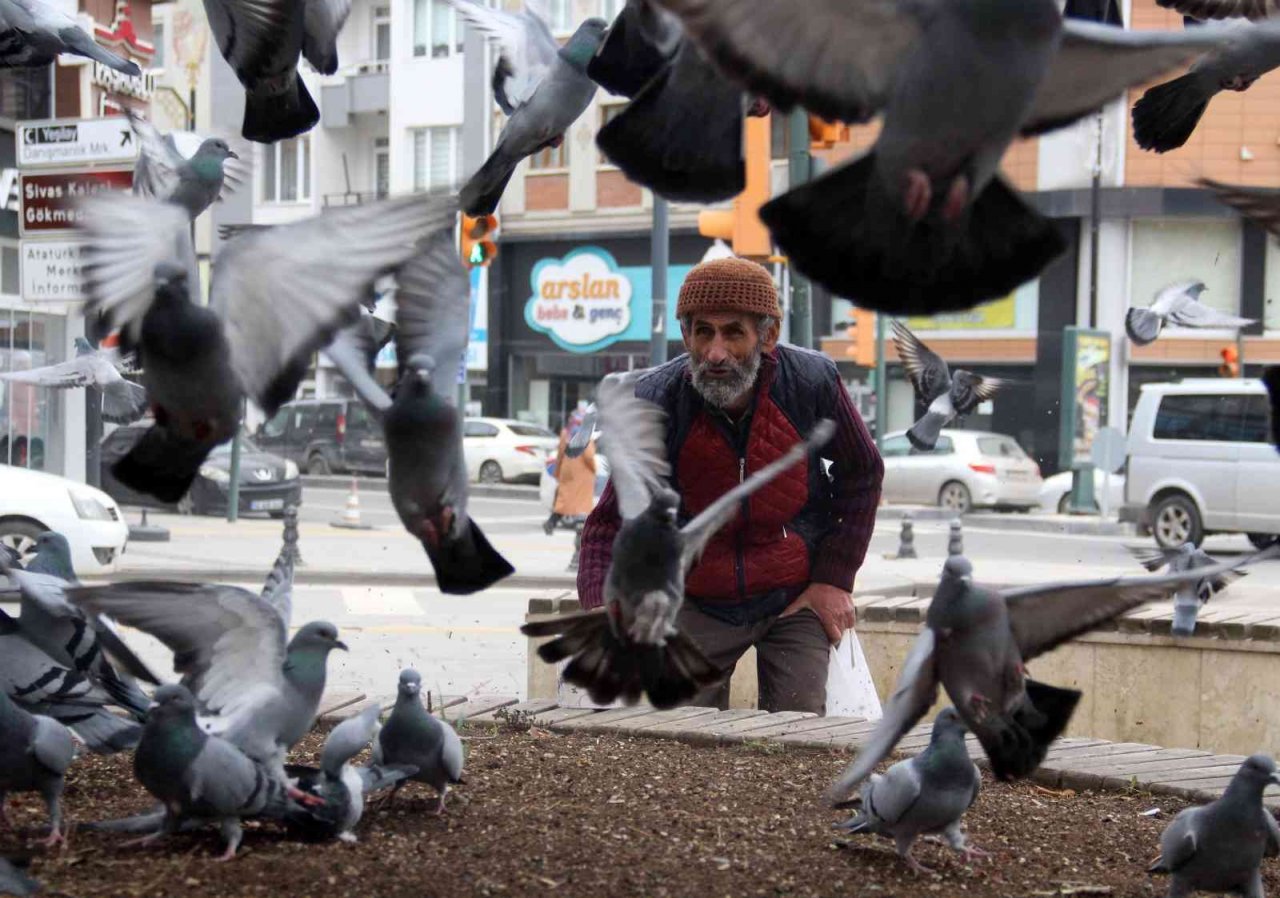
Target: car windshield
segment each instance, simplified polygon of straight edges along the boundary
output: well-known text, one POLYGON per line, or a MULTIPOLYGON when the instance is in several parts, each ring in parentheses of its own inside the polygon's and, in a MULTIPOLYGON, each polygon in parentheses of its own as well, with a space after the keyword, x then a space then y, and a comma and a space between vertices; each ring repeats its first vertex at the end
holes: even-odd
POLYGON ((1019 445, 1009 437, 999 436, 979 437, 977 441, 979 450, 983 455, 999 457, 1019 458, 1026 458, 1025 454, 1019 445))
MULTIPOLYGON (((241 433, 241 453, 247 453, 251 452, 258 453, 263 451, 255 445, 249 437, 247 433, 241 433)), ((217 446, 210 452, 210 456, 230 456, 232 444, 230 440, 217 446)))
POLYGON ((554 433, 547 429, 536 425, 524 424, 510 424, 508 426, 512 433, 518 436, 531 437, 555 437, 554 433))

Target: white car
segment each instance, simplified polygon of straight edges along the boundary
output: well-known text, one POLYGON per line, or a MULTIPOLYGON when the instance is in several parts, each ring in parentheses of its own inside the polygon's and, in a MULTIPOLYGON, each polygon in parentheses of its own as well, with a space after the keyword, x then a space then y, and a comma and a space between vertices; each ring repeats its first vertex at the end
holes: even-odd
POLYGON ((123 552, 128 538, 128 527, 116 502, 101 490, 52 474, 0 464, 0 543, 16 550, 25 562, 32 554, 37 537, 44 531, 55 531, 65 536, 71 547, 73 565, 78 575, 109 571, 123 552))
POLYGON ((893 503, 936 505, 962 514, 976 507, 1003 507, 1028 510, 1036 506, 1042 481, 1037 463, 1031 460, 1012 437, 983 431, 944 430, 931 452, 913 449, 904 432, 887 434, 881 450, 884 466, 883 492, 886 502, 893 503))
POLYGON ((559 437, 547 428, 521 421, 497 418, 467 418, 464 422, 463 439, 465 460, 469 479, 483 483, 498 483, 523 479, 535 482, 540 478, 548 452, 556 452, 559 444, 559 437))
MULTIPOLYGON (((1073 471, 1067 470, 1045 479, 1039 493, 1040 505, 1043 509, 1061 514, 1067 514, 1073 477, 1073 471)), ((1124 501, 1125 476, 1121 473, 1114 473, 1110 475, 1109 499, 1109 510, 1114 513, 1118 512, 1124 501)), ((1106 479, 1102 471, 1094 467, 1093 472, 1095 503, 1095 508, 1099 508, 1101 495, 1106 479)))

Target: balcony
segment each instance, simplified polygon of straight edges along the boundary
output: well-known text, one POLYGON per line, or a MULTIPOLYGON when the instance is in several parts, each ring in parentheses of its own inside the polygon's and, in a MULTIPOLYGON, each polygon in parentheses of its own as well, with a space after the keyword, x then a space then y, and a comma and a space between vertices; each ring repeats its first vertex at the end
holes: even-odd
POLYGON ((343 68, 336 77, 343 79, 336 83, 322 85, 321 93, 322 125, 327 128, 345 128, 351 126, 353 116, 365 113, 386 113, 389 109, 389 63, 385 61, 370 61, 343 68))

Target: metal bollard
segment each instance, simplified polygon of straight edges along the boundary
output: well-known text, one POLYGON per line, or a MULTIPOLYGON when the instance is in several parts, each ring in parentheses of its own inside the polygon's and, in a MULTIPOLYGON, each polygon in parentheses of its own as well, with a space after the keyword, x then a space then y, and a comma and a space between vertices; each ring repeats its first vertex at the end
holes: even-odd
POLYGON ((913 522, 910 514, 904 514, 901 521, 900 541, 896 556, 899 559, 914 559, 918 557, 914 544, 913 522))
POLYGON ((287 546, 295 566, 302 566, 303 562, 299 546, 298 523, 298 506, 290 503, 284 510, 283 541, 287 546))
POLYGON ((567 568, 568 572, 576 572, 579 567, 579 557, 582 538, 582 533, 585 520, 580 520, 574 523, 575 537, 575 545, 574 552, 567 568))
POLYGON ((948 556, 954 556, 963 555, 963 548, 961 524, 960 519, 953 519, 950 524, 950 532, 948 544, 948 556))

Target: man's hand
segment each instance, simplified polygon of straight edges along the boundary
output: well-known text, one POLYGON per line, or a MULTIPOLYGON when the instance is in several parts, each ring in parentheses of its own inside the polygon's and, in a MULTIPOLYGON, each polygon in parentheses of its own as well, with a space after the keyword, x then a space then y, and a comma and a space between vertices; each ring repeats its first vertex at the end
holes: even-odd
POLYGON ((784 617, 794 614, 805 608, 809 608, 817 615, 833 645, 839 643, 845 631, 856 626, 856 612, 851 594, 837 587, 822 583, 811 583, 778 617, 784 617))

